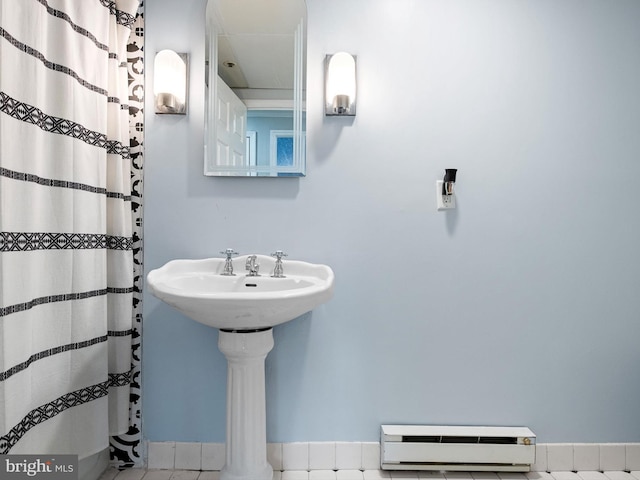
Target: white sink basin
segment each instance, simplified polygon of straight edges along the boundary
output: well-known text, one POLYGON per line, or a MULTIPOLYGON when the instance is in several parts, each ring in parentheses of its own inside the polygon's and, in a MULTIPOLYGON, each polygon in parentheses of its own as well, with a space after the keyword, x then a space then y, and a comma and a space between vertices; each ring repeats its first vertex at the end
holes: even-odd
POLYGON ((291 320, 309 311, 330 299, 333 293, 334 275, 329 266, 298 261, 283 260, 284 278, 271 278, 275 263, 275 258, 257 254, 260 276, 248 276, 245 267, 247 256, 233 258, 234 276, 222 276, 225 258, 214 258, 195 260, 173 260, 147 274, 147 284, 152 294, 194 320, 209 326, 226 330, 253 330, 271 327, 291 320))

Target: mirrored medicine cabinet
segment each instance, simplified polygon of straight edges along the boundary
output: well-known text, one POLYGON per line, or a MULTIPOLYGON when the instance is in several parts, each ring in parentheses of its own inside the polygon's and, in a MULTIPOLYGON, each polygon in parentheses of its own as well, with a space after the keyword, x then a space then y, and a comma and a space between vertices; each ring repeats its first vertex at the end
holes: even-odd
POLYGON ((208 0, 206 13, 205 144, 204 175, 210 176, 273 177, 299 177, 305 175, 306 133, 305 95, 306 85, 306 0, 208 0))

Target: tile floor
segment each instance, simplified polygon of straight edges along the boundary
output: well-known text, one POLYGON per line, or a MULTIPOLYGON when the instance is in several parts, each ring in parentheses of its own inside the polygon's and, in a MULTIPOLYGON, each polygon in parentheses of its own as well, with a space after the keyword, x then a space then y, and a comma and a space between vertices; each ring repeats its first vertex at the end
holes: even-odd
MULTIPOLYGON (((293 442, 291 443, 267 443, 267 460, 277 471, 304 472, 322 471, 322 474, 311 473, 312 480, 318 475, 330 480, 337 479, 337 474, 332 471, 377 471, 380 464, 380 442, 293 442)), ((536 472, 617 472, 640 471, 640 442, 636 443, 600 444, 537 444, 535 458, 532 470, 536 472)), ((223 468, 225 461, 225 445, 221 443, 165 442, 149 442, 147 469, 152 470, 187 471, 216 471, 223 468)), ((573 480, 597 480, 594 478, 580 478, 573 480)), ((299 473, 288 473, 294 477, 298 477, 299 473)), ((435 478, 424 473, 422 477, 435 478)), ((438 478, 445 478, 440 473, 438 478)), ((599 479, 610 480, 609 477, 599 479)), ((348 474, 340 473, 341 477, 348 474)), ((545 480, 557 480, 553 478, 545 480)))
MULTIPOLYGON (((382 479, 399 480, 546 480, 640 480, 640 471, 625 472, 621 471, 585 471, 573 472, 569 471, 555 472, 508 473, 478 472, 430 472, 366 470, 341 470, 335 471, 331 470, 292 471, 274 472, 274 480, 378 480, 382 479)), ((113 469, 108 469, 99 480, 219 480, 220 472, 214 471, 131 469, 120 471, 113 469)))

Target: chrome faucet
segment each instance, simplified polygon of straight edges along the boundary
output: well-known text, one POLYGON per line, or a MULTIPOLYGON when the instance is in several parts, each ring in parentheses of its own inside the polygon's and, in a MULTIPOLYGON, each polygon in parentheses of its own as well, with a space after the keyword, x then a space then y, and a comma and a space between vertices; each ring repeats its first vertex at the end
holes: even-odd
POLYGON ((285 278, 283 268, 282 257, 288 255, 281 250, 277 250, 277 251, 271 254, 271 256, 275 257, 276 261, 273 273, 270 277, 279 278, 285 278))
POLYGON ((232 249, 233 248, 229 248, 224 251, 219 252, 226 255, 225 263, 221 275, 228 276, 234 276, 232 258, 233 255, 239 254, 232 249))
POLYGON ((252 277, 253 276, 259 276, 258 269, 259 271, 259 264, 257 264, 257 256, 255 255, 251 255, 247 257, 245 268, 248 272, 249 270, 248 276, 252 277))

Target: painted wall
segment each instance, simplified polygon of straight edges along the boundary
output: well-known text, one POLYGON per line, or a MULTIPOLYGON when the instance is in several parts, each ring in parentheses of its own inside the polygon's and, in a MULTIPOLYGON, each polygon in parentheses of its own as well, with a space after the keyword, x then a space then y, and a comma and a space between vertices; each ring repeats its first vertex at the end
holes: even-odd
POLYGON ((271 112, 257 111, 254 117, 250 111, 247 116, 247 131, 256 131, 256 153, 258 165, 269 165, 271 160, 271 130, 293 130, 293 114, 289 112, 271 112))
MULTIPOLYGON (((381 423, 530 425, 541 442, 640 442, 640 119, 640 2, 585 0, 308 0, 308 176, 300 179, 220 179, 203 177, 203 0, 155 0, 146 5, 146 50, 148 67, 155 51, 168 47, 191 53, 189 116, 154 116, 147 97, 145 189, 145 267, 147 272, 174 258, 215 256, 229 246, 244 254, 286 250, 292 258, 332 265, 337 277, 336 295, 327 305, 274 330, 276 345, 266 361, 268 441, 376 441, 381 423), (322 116, 323 57, 340 49, 358 54, 358 116, 350 120, 322 116), (458 209, 447 214, 435 210, 435 183, 447 168, 458 168, 458 209)), ((147 294, 144 309, 144 435, 151 440, 224 442, 226 363, 217 349, 217 332, 187 319, 147 294)))

